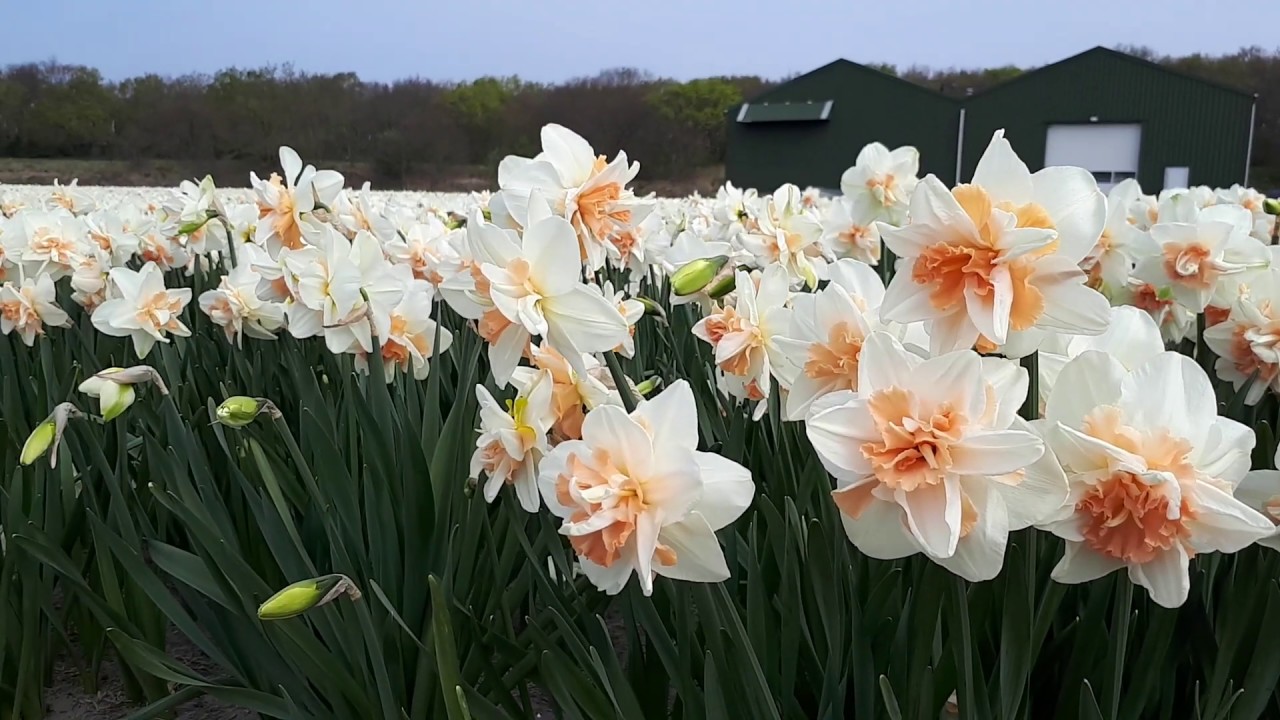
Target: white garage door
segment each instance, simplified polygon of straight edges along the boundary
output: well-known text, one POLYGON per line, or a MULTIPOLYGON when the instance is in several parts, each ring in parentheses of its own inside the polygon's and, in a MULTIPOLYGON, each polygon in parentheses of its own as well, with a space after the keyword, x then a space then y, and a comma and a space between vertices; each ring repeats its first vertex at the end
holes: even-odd
POLYGON ((1047 132, 1045 158, 1045 166, 1077 166, 1092 172, 1104 192, 1117 182, 1137 176, 1141 138, 1141 124, 1072 124, 1068 125, 1051 125, 1047 132))

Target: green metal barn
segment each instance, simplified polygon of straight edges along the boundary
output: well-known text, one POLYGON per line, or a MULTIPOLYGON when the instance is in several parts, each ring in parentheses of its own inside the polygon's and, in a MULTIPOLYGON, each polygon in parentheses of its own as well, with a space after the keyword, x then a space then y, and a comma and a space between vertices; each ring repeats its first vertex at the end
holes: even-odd
POLYGON ((1247 182, 1254 118, 1254 95, 1183 74, 1142 59, 1099 47, 1035 70, 971 97, 965 103, 962 177, 969 178, 994 131, 1003 128, 1018 154, 1034 171, 1044 166, 1073 165, 1092 171, 1104 189, 1125 178, 1136 177, 1146 192, 1187 185, 1227 186, 1247 182))
POLYGON ((1256 98, 1250 94, 1186 75, 1129 55, 1099 47, 1024 74, 984 92, 957 100, 854 62, 840 60, 789 81, 727 113, 728 147, 725 176, 736 185, 769 191, 786 182, 835 190, 842 174, 865 144, 877 140, 888 146, 915 145, 921 153, 921 176, 932 173, 947 183, 968 179, 996 129, 1004 128, 1015 149, 1033 171, 1048 165, 1076 165, 1092 171, 1104 190, 1123 179, 1136 176, 1147 193, 1190 184, 1218 186, 1247 183, 1256 98))
POLYGON ((836 190, 842 173, 853 164, 860 149, 870 142, 879 141, 891 148, 914 144, 921 153, 921 174, 932 173, 949 182, 956 176, 955 156, 960 106, 957 101, 886 73, 846 60, 838 60, 785 83, 728 112, 727 179, 736 185, 771 191, 785 182, 836 190))

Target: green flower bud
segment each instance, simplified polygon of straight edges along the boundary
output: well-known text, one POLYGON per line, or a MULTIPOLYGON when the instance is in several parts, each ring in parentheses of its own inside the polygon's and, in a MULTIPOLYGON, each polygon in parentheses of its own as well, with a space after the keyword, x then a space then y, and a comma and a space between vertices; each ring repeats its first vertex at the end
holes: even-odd
POLYGON ((678 296, 685 296, 694 294, 702 290, 715 280, 717 275, 725 266, 730 259, 726 256, 711 257, 691 261, 680 268, 671 276, 671 284, 674 294, 678 296))
POLYGON ((211 220, 217 216, 217 212, 213 210, 206 210, 203 216, 189 222, 180 225, 178 231, 179 235, 190 235, 198 231, 202 228, 211 220))
POLYGON ((705 288, 706 294, 713 299, 718 299, 724 297, 734 290, 736 286, 736 273, 725 273, 716 278, 716 280, 705 288))
POLYGON ((663 382, 661 376, 655 376, 635 385, 636 392, 643 396, 647 396, 662 386, 663 382))
POLYGON ((57 460, 57 451, 68 420, 83 418, 83 414, 73 403, 65 402, 55 407, 52 413, 34 429, 25 442, 20 454, 20 463, 25 466, 30 465, 47 452, 50 452, 50 468, 56 468, 57 460))
POLYGON ((245 396, 232 396, 223 401, 215 410, 215 417, 217 422, 223 425, 234 428, 242 428, 252 423, 259 414, 267 410, 266 405, 267 401, 245 396))
POLYGON ((635 299, 643 306, 645 315, 654 317, 665 322, 666 318, 665 312, 661 305, 649 298, 641 296, 635 299))
POLYGON ((1280 215, 1280 199, 1275 199, 1269 198, 1264 200, 1263 207, 1265 212, 1272 215, 1280 215))
POLYGON ((265 601, 258 609, 258 617, 263 620, 277 620, 291 618, 331 602, 346 593, 352 600, 359 600, 361 593, 347 576, 339 574, 331 574, 294 583, 282 589, 265 601))
POLYGON ((466 216, 455 212, 449 212, 446 227, 451 230, 465 228, 467 224, 467 220, 466 216))
POLYGON ((56 430, 54 420, 50 418, 42 422, 34 429, 25 442, 21 451, 20 461, 22 465, 27 466, 32 464, 48 450, 54 441, 56 430))

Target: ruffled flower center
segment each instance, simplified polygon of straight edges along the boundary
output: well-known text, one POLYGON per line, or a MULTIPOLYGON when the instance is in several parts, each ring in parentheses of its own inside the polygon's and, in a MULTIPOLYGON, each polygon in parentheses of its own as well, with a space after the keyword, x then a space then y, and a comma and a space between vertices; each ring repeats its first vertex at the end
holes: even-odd
POLYGON ((995 207, 984 189, 973 185, 961 185, 952 190, 953 195, 978 230, 977 242, 962 243, 940 242, 926 248, 913 264, 912 277, 917 284, 928 286, 930 303, 939 311, 950 312, 967 307, 966 292, 989 308, 993 308, 995 299, 993 275, 1002 267, 1008 274, 1011 286, 1010 328, 1020 331, 1032 328, 1046 308, 1043 294, 1031 281, 1035 259, 1053 251, 1054 244, 1007 262, 998 247, 991 222, 994 208, 1015 214, 1017 227, 1054 228, 1046 210, 1035 204, 995 207))
POLYGON ((1212 288, 1221 273, 1221 269, 1213 260, 1210 251, 1202 245, 1195 243, 1186 244, 1176 243, 1168 243, 1163 249, 1165 271, 1170 280, 1199 289, 1212 288))
POLYGON ((1076 504, 1076 512, 1083 516, 1082 533, 1087 544, 1095 551, 1128 563, 1141 564, 1152 560, 1190 535, 1189 522, 1195 519, 1197 512, 1184 489, 1197 482, 1197 471, 1188 459, 1192 447, 1186 439, 1172 435, 1166 428, 1147 433, 1123 424, 1122 412, 1114 406, 1102 406, 1085 418, 1083 432, 1142 459, 1147 468, 1118 469, 1095 483, 1076 504))
POLYGON ((818 380, 839 381, 839 388, 856 389, 860 354, 864 339, 855 326, 850 323, 842 321, 837 323, 830 328, 827 343, 815 342, 809 347, 808 360, 804 363, 803 370, 808 377, 818 380))
POLYGON ((873 472, 880 483, 891 489, 909 492, 922 487, 940 484, 952 466, 951 446, 960 440, 968 420, 949 403, 944 402, 931 409, 921 411, 918 400, 910 391, 895 387, 873 391, 868 400, 868 408, 880 436, 880 440, 863 443, 860 450, 872 466, 873 472))
MULTIPOLYGON (((576 453, 569 456, 565 471, 556 479, 556 496, 561 505, 575 509, 564 529, 576 554, 602 567, 609 567, 618 560, 623 549, 634 533, 639 515, 648 509, 645 499, 644 485, 618 468, 607 451, 597 448, 586 458, 576 453)), ((675 551, 659 544, 654 557, 662 565, 674 565, 677 559, 675 551)))

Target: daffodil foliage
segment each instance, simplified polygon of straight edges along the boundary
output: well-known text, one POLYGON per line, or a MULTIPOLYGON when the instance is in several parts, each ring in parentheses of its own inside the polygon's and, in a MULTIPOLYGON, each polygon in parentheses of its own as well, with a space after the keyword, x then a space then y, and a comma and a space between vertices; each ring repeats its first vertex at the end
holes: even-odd
POLYGON ((547 125, 537 156, 504 158, 492 194, 379 193, 303 162, 290 147, 246 189, 217 189, 209 179, 168 189, 0 187, 0 718, 40 718, 51 667, 76 666, 89 689, 115 664, 141 718, 161 717, 202 694, 276 718, 1047 718, 1251 718, 1280 716, 1280 649, 1267 630, 1280 624, 1280 485, 1274 428, 1280 416, 1280 278, 1272 203, 1250 189, 1178 188, 1147 196, 1133 180, 1102 192, 1090 172, 1062 166, 1031 172, 999 132, 965 184, 919 176, 916 149, 867 145, 832 196, 787 185, 767 193, 725 185, 714 198, 643 198, 630 188, 641 167, 620 151, 611 160, 564 126, 547 125), (194 668, 168 651, 182 635, 208 659, 194 668))

